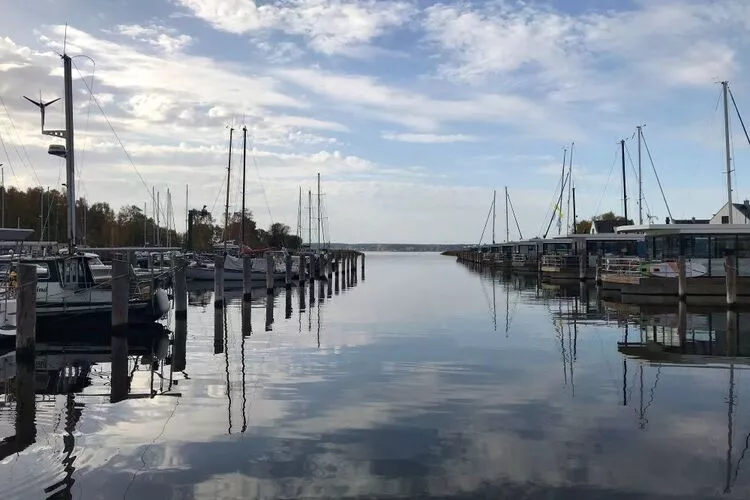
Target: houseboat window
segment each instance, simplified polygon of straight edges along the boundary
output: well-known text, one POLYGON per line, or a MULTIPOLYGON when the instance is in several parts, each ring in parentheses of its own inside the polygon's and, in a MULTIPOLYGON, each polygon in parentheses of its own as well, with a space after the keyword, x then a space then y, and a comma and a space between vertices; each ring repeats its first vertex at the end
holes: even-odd
POLYGON ((737 250, 737 237, 733 235, 718 235, 712 237, 712 251, 711 253, 713 258, 720 258, 724 256, 727 250, 737 250))
POLYGON ((688 258, 698 258, 705 259, 710 258, 709 249, 710 249, 709 236, 683 236, 682 240, 684 247, 684 255, 688 258))
POLYGON ((737 248, 737 256, 740 258, 750 258, 750 235, 742 234, 738 235, 737 248))
POLYGON ((664 258, 665 242, 664 237, 654 237, 648 239, 652 241, 653 251, 653 259, 660 260, 664 258))

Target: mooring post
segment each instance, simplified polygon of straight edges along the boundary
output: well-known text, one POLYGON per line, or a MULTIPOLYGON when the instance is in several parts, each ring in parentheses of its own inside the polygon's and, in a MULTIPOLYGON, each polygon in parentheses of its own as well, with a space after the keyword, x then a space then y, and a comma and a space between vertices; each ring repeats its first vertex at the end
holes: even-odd
POLYGON ((292 315, 292 292, 290 287, 287 287, 285 291, 285 317, 286 319, 290 319, 292 315))
POLYGON ((251 302, 247 301, 243 301, 241 308, 241 325, 242 335, 245 337, 252 335, 252 306, 251 302))
POLYGON ((687 325, 687 305, 684 300, 680 300, 678 304, 678 335, 680 342, 680 347, 684 347, 686 339, 687 325))
POLYGON ((340 276, 339 271, 340 259, 341 259, 340 255, 337 255, 335 260, 333 263, 333 267, 335 278, 335 293, 339 295, 340 287, 339 282, 340 276))
POLYGON ((246 255, 242 257, 243 271, 243 302, 251 302, 252 298, 252 258, 246 255))
POLYGON ((288 291, 292 285, 292 257, 291 253, 286 253, 285 258, 285 286, 288 291))
POLYGON ((365 281, 365 255, 363 252, 361 255, 361 277, 362 281, 365 281))
POLYGON ((273 295, 274 289, 274 283, 275 263, 274 258, 272 253, 268 252, 266 255, 266 287, 267 295, 273 295))
POLYGON ((186 352, 187 330, 187 321, 184 319, 177 319, 175 323, 175 328, 173 348, 173 352, 172 367, 173 371, 178 372, 184 371, 186 367, 186 352))
POLYGON ((154 281, 155 276, 154 261, 153 253, 149 251, 147 259, 148 267, 151 276, 152 286, 152 287, 155 286, 154 281))
POLYGON ((303 283, 300 283, 300 287, 298 288, 299 298, 299 309, 300 313, 305 311, 306 309, 306 295, 305 288, 303 283))
POLYGON ((112 260, 112 309, 111 320, 113 334, 121 334, 126 333, 128 322, 128 312, 129 290, 130 285, 129 264, 119 254, 112 260))
POLYGON ((737 285, 737 263, 734 252, 730 250, 727 250, 725 256, 726 291, 726 297, 727 305, 730 309, 735 307, 736 303, 737 285))
POLYGON ((345 252, 343 255, 342 253, 341 272, 341 289, 344 290, 347 288, 347 278, 348 260, 348 256, 345 252))
POLYGON ((311 279, 309 282, 309 291, 310 295, 309 300, 310 307, 312 308, 314 303, 315 303, 315 284, 314 280, 311 279))
POLYGON ((218 309, 224 306, 224 255, 216 255, 214 259, 214 268, 215 272, 214 277, 214 306, 218 309))
POLYGON ((111 338, 110 396, 110 403, 116 403, 126 399, 128 394, 129 382, 128 359, 128 339, 126 331, 116 332, 114 329, 111 338))
POLYGON ((356 285, 358 281, 357 272, 357 266, 359 255, 359 253, 355 253, 354 256, 353 260, 352 273, 352 278, 355 285, 356 285))
POLYGON ((578 254, 578 271, 580 281, 585 281, 587 272, 587 255, 584 251, 578 254))
POLYGON ((335 258, 333 254, 329 253, 327 259, 327 265, 326 269, 327 273, 327 277, 330 282, 332 282, 333 276, 333 270, 334 260, 335 258))
POLYGON ((299 283, 302 287, 304 285, 307 279, 306 275, 307 263, 307 257, 305 254, 301 254, 298 266, 299 279, 299 283))
POLYGON ((273 289, 271 289, 271 293, 267 294, 266 299, 266 312, 265 331, 272 331, 272 325, 274 321, 274 300, 273 289))
POLYGON ((15 392, 17 408, 16 417, 16 436, 20 444, 28 445, 34 441, 36 433, 35 420, 35 352, 36 330, 36 297, 37 275, 36 265, 30 264, 18 264, 16 302, 16 365, 15 392))
POLYGON ((174 271, 174 291, 175 316, 177 320, 187 319, 187 302, 186 269, 186 261, 184 257, 176 257, 174 271))
POLYGON ((320 303, 324 302, 325 298, 325 281, 321 280, 319 280, 318 285, 318 299, 320 303))
POLYGON ((680 301, 685 301, 687 293, 687 280, 686 259, 684 255, 680 255, 677 260, 678 274, 678 295, 680 301))
POLYGON ((601 276, 602 262, 602 258, 601 254, 598 253, 596 257, 596 258, 595 281, 597 285, 601 284, 601 276))

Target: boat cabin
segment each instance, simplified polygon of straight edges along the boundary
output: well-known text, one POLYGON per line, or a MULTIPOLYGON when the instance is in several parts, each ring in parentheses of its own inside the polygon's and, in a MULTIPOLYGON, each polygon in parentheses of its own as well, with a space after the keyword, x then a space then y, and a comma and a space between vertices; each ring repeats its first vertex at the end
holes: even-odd
POLYGON ((736 255, 739 276, 750 276, 750 224, 656 224, 658 225, 622 226, 617 228, 619 234, 643 234, 645 245, 642 257, 648 260, 665 261, 676 259, 680 256, 684 256, 694 264, 699 264, 705 267, 708 276, 725 276, 725 255, 730 254, 736 255))

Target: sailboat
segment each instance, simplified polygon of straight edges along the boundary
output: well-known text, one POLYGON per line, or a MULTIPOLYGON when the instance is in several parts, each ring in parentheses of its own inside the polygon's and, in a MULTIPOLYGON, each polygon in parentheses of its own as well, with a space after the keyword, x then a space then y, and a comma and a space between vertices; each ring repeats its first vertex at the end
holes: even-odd
MULTIPOLYGON (((98 264, 94 254, 78 252, 76 248, 76 223, 74 141, 72 71, 72 62, 70 56, 63 54, 65 100, 65 130, 45 130, 45 108, 59 99, 47 102, 25 98, 41 109, 41 134, 65 139, 66 145, 50 145, 48 153, 66 159, 66 181, 68 218, 67 222, 68 244, 67 253, 49 257, 29 257, 21 256, 9 265, 8 286, 0 303, 0 318, 4 319, 0 327, 5 335, 15 335, 15 277, 19 263, 35 265, 37 269, 36 336, 58 336, 63 332, 73 335, 77 330, 106 329, 111 325, 112 303, 112 290, 96 281, 92 266, 98 264)), ((128 324, 133 325, 152 323, 165 315, 171 309, 167 292, 149 281, 138 282, 136 276, 131 273, 131 291, 128 307, 128 324)))

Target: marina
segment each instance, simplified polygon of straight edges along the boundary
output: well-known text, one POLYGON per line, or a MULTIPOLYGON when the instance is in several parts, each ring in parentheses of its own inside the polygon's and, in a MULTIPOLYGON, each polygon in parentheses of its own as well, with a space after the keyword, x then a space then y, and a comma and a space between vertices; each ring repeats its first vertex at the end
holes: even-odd
MULTIPOLYGON (((741 410, 746 403, 741 387, 748 382, 744 312, 734 312, 741 330, 727 334, 725 314, 686 310, 682 327, 676 310, 655 312, 644 306, 617 307, 599 299, 592 286, 543 284, 532 275, 514 275, 459 263, 436 254, 368 253, 368 279, 328 295, 329 283, 281 288, 271 298, 262 290, 248 303, 241 290, 225 289, 226 308, 214 309, 214 291, 197 283, 188 284, 186 320, 167 319, 164 330, 127 339, 127 349, 116 336, 109 343, 37 344, 35 401, 22 408, 10 397, 0 406, 1 472, 6 498, 94 495, 152 499, 173 496, 228 498, 250 494, 256 498, 396 496, 453 497, 501 496, 508 491, 534 499, 558 494, 662 498, 746 497, 750 484, 743 455, 750 422, 741 410), (627 464, 628 478, 613 479, 608 471, 627 464), (453 284, 447 291, 438 285, 446 278, 453 284), (653 468, 669 462, 656 476, 653 468), (396 277, 406 280, 394 288, 396 277)), ((15 362, 4 354, 0 371, 6 375, 15 362)))

